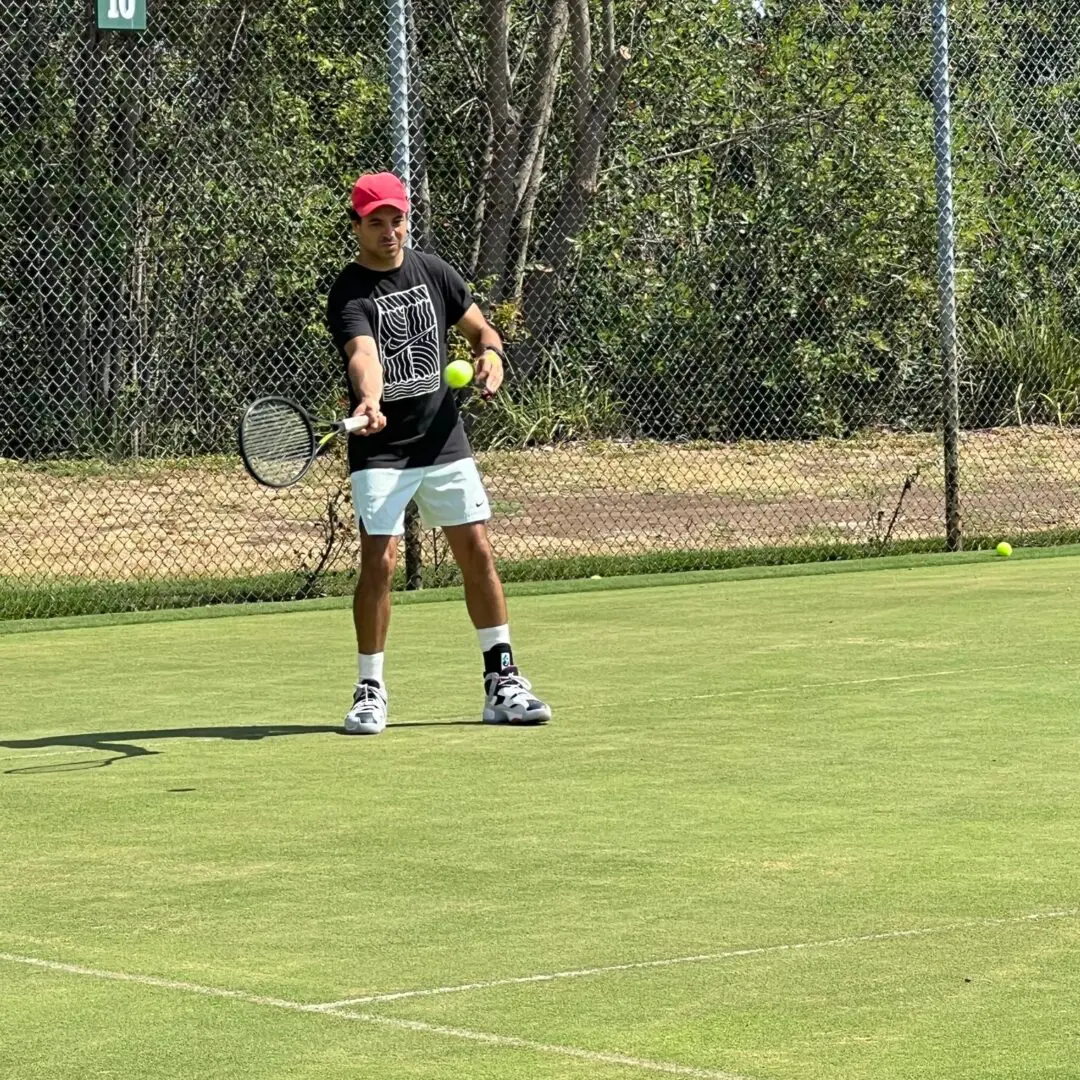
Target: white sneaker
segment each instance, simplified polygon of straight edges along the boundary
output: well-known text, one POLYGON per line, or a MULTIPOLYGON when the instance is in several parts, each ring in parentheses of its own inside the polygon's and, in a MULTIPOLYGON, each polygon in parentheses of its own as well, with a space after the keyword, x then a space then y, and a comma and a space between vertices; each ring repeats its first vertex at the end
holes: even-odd
POLYGON ((483 714, 483 722, 489 724, 539 724, 551 721, 551 708, 532 694, 531 683, 519 673, 517 668, 512 666, 485 676, 486 699, 483 714))
POLYGON ((381 685, 371 680, 364 680, 356 685, 354 693, 353 704, 345 717, 345 731, 349 734, 379 734, 385 729, 387 721, 387 694, 381 685))

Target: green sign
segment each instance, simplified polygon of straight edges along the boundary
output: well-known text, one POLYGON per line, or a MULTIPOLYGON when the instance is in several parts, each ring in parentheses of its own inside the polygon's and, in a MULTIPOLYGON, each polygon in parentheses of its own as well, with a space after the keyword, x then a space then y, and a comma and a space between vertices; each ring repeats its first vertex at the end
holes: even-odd
POLYGON ((97 0, 97 28, 109 30, 145 30, 147 25, 146 0, 97 0))

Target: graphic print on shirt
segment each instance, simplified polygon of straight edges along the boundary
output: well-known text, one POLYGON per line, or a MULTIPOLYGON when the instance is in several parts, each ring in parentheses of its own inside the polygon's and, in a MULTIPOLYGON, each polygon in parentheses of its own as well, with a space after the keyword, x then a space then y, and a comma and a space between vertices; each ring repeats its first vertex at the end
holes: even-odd
POLYGON ((427 285, 421 284, 403 291, 374 297, 378 315, 377 342, 384 371, 384 400, 391 401, 437 392, 440 385, 440 346, 438 325, 435 310, 427 285))

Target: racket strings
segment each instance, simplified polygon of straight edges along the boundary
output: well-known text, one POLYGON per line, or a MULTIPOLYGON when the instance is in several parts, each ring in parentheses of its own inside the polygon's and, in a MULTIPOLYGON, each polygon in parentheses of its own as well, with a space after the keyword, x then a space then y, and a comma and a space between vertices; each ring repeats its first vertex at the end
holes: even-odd
POLYGON ((242 441, 250 467, 257 476, 272 484, 283 485, 298 478, 307 468, 315 449, 314 434, 305 419, 293 408, 283 403, 267 403, 248 412, 243 422, 242 441))

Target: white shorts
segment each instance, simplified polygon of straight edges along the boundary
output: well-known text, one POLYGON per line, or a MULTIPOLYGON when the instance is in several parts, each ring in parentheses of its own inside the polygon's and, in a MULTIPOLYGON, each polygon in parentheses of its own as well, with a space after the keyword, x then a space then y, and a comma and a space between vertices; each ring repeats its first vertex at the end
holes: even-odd
POLYGON ((487 521, 491 516, 489 500, 476 464, 471 457, 446 464, 407 469, 369 468, 351 473, 352 501, 358 522, 370 536, 403 535, 405 509, 410 500, 416 501, 424 528, 429 529, 487 521))

